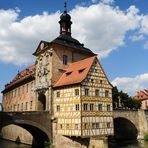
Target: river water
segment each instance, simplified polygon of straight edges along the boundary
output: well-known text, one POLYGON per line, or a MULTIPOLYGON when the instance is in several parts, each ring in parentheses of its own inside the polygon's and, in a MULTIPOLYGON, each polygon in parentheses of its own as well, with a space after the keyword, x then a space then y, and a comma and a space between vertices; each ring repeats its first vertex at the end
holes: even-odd
MULTIPOLYGON (((148 142, 142 141, 141 142, 135 141, 110 141, 109 144, 109 148, 148 148, 148 142)), ((0 148, 35 148, 29 145, 21 144, 17 144, 14 142, 4 140, 0 139, 0 148)))

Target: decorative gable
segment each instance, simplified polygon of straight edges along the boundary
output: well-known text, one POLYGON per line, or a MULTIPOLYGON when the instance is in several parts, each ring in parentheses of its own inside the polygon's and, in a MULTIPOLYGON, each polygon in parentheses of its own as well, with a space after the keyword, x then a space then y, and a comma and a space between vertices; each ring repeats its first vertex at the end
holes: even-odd
POLYGON ((36 50, 33 54, 35 56, 36 56, 44 50, 47 49, 50 43, 45 41, 40 41, 40 42, 36 50))

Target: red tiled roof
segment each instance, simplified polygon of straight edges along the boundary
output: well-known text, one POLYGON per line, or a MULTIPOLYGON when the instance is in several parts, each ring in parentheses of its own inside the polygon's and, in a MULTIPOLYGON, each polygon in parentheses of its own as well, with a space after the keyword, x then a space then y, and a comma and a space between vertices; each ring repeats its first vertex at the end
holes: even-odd
POLYGON ((148 98, 148 90, 144 89, 144 90, 137 91, 137 93, 133 98, 137 99, 138 100, 142 100, 140 101, 147 100, 148 98))
POLYGON ((34 75, 35 71, 35 65, 33 65, 24 70, 20 72, 15 76, 11 82, 5 85, 6 88, 11 86, 15 84, 16 82, 24 80, 24 79, 29 77, 30 76, 34 75))
POLYGON ((60 78, 56 83, 54 86, 55 87, 63 86, 73 84, 77 84, 83 81, 86 77, 90 69, 92 64, 93 64, 93 62, 96 57, 97 56, 94 56, 89 58, 76 62, 75 62, 71 64, 70 65, 60 78))

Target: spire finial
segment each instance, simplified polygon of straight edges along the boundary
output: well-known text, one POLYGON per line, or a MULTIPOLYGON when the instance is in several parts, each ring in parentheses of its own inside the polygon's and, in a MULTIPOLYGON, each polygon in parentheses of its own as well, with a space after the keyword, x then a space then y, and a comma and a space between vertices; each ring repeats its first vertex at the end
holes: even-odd
POLYGON ((67 4, 66 0, 65 0, 64 5, 64 12, 68 13, 67 12, 67 4))

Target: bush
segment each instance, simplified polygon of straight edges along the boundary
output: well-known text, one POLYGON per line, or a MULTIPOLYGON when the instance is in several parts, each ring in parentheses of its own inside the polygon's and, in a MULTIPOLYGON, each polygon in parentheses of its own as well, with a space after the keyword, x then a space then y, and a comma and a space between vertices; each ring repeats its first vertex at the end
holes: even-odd
POLYGON ((148 141, 148 133, 145 133, 144 138, 145 141, 148 141))
POLYGON ((44 145, 45 147, 46 148, 50 148, 51 146, 50 142, 45 141, 44 145))

